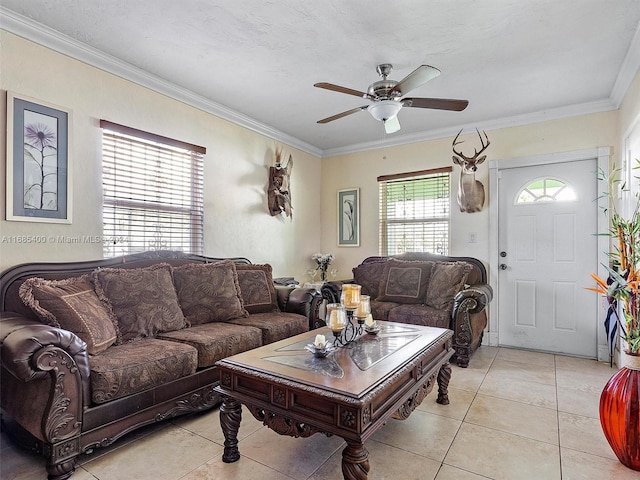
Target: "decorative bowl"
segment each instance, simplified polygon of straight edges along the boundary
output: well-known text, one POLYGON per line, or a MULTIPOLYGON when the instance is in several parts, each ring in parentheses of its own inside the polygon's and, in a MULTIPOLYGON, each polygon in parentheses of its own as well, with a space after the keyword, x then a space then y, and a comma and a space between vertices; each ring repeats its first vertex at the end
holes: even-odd
POLYGON ((371 327, 367 326, 366 325, 364 329, 367 334, 376 335, 379 333, 380 329, 380 327, 376 324, 374 323, 371 327))
POLYGON ((317 347, 313 344, 307 344, 304 348, 315 356, 319 358, 323 358, 334 352, 336 348, 332 343, 328 343, 323 347, 317 347))

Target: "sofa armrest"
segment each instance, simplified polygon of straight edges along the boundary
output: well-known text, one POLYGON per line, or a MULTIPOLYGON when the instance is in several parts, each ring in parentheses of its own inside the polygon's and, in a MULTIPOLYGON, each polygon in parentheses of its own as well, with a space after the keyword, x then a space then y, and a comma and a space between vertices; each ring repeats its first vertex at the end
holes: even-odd
POLYGON ((354 279, 348 279, 344 280, 336 280, 327 282, 323 285, 321 289, 322 297, 327 300, 328 303, 340 303, 341 297, 342 285, 347 284, 354 283, 354 279))
POLYGON ((39 380, 47 377, 51 378, 48 400, 41 424, 41 435, 48 442, 55 443, 78 435, 81 428, 84 402, 89 400, 89 361, 85 342, 69 331, 42 324, 10 312, 1 312, 0 317, 0 357, 3 369, 20 381, 25 383, 39 380))
POLYGON ((299 288, 280 286, 275 287, 278 300, 278 305, 281 311, 291 313, 295 313, 306 316, 309 320, 310 329, 314 329, 320 314, 320 309, 322 302, 322 295, 314 288, 299 288))
POLYGON ((469 313, 479 313, 490 303, 493 297, 493 291, 490 285, 486 284, 478 284, 476 285, 472 285, 459 292, 454 298, 454 312, 460 309, 464 303, 469 310, 469 313))
POLYGON ((468 287, 461 291, 454 297, 454 301, 452 313, 452 325, 451 327, 454 332, 454 344, 456 348, 457 364, 462 367, 467 367, 470 353, 482 340, 483 332, 487 325, 486 307, 491 301, 493 297, 493 291, 490 285, 486 284, 476 284, 468 287))

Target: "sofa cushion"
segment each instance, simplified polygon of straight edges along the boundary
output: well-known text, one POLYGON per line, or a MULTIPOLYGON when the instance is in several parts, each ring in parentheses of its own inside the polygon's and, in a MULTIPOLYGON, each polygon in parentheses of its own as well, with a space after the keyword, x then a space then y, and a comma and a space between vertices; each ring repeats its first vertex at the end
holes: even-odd
POLYGON ((377 320, 389 320, 389 312, 395 307, 400 305, 399 303, 391 302, 383 302, 375 300, 370 302, 371 308, 372 317, 377 320))
POLYGON ((197 364, 197 350, 191 346, 175 342, 169 342, 151 338, 146 338, 133 343, 112 346, 103 352, 91 358, 90 371, 91 397, 94 403, 103 403, 152 388, 189 375, 195 373, 197 364))
POLYGON ((352 269, 354 279, 353 283, 361 285, 361 294, 369 295, 373 301, 377 296, 383 273, 386 264, 386 260, 363 263, 352 269))
POLYGON ((262 346, 262 334, 259 329, 248 326, 242 326, 224 322, 214 322, 195 326, 182 330, 160 334, 159 338, 166 340, 190 345, 198 351, 198 368, 213 366, 217 361, 232 355, 262 346))
POLYGON ((258 313, 278 311, 277 298, 272 275, 272 266, 268 264, 257 265, 259 264, 237 264, 236 268, 241 295, 245 309, 251 314, 258 313))
POLYGON ((450 311, 453 304, 455 295, 462 290, 466 282, 468 276, 472 269, 471 265, 465 262, 436 262, 432 274, 430 283, 426 293, 425 304, 434 308, 450 311))
POLYGON ((20 287, 19 294, 24 303, 32 309, 44 323, 73 332, 87 344, 87 353, 94 355, 105 350, 116 341, 117 335, 111 313, 100 300, 95 291, 93 283, 89 274, 62 280, 51 280, 35 277, 26 280, 20 287))
POLYGON ((394 322, 445 328, 451 328, 451 314, 450 310, 444 310, 438 309, 425 305, 403 304, 390 309, 389 313, 388 320, 394 322))
POLYGON ((430 279, 433 262, 427 261, 405 261, 397 260, 392 258, 387 261, 383 270, 377 298, 378 301, 388 301, 407 304, 417 304, 424 303, 425 296, 430 279))
POLYGON ((214 263, 194 263, 182 265, 173 269, 174 281, 179 301, 185 316, 190 325, 199 325, 211 322, 224 322, 232 318, 245 317, 249 314, 244 308, 239 286, 235 263, 231 260, 226 260, 214 263))
POLYGON ((305 332, 309 331, 309 322, 308 318, 300 314, 281 312, 253 314, 246 318, 232 320, 229 322, 238 325, 257 327, 262 331, 262 344, 265 345, 305 332))
POLYGON ((147 337, 152 337, 161 332, 176 330, 186 327, 185 319, 179 305, 172 278, 172 270, 169 264, 160 263, 149 267, 126 269, 108 268, 96 270, 93 274, 94 283, 99 297, 113 312, 117 320, 116 324, 119 335, 118 343, 124 343, 147 337))

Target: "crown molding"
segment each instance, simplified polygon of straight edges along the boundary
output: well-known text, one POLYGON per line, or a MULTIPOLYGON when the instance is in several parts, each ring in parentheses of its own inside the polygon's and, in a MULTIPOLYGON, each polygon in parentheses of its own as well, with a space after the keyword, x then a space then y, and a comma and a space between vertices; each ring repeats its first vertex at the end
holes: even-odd
POLYGON ((396 136, 390 139, 363 143, 323 150, 322 158, 326 158, 377 149, 427 141, 455 136, 461 129, 468 130, 480 129, 488 131, 512 127, 577 116, 614 110, 618 108, 610 99, 545 110, 537 112, 515 116, 458 125, 454 127, 450 127, 412 134, 396 136))
POLYGON ((0 28, 9 32, 159 93, 182 102, 235 124, 320 158, 324 158, 432 140, 454 136, 461 129, 475 129, 492 130, 618 109, 640 66, 640 24, 637 28, 613 87, 609 98, 604 100, 550 109, 532 113, 432 130, 413 134, 394 136, 388 139, 333 148, 324 150, 240 113, 145 71, 58 32, 48 27, 0 6, 0 28))
POLYGON ((640 67, 640 23, 633 37, 611 92, 610 98, 614 105, 619 108, 624 98, 640 67))
POLYGON ((322 149, 271 127, 218 103, 212 101, 189 90, 162 79, 145 71, 58 32, 46 26, 20 15, 0 6, 0 28, 21 37, 92 66, 189 105, 260 134, 293 147, 317 157, 322 157, 322 149))

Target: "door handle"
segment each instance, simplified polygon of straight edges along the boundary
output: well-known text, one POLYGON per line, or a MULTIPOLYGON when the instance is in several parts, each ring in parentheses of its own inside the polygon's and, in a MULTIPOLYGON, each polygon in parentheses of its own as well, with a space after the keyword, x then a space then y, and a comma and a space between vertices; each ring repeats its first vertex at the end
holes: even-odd
POLYGON ((499 267, 501 270, 505 270, 509 267, 507 265, 503 263, 504 264, 500 264, 499 267))

